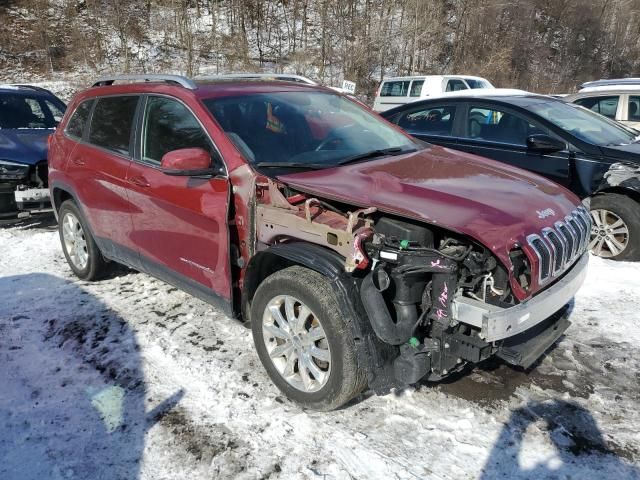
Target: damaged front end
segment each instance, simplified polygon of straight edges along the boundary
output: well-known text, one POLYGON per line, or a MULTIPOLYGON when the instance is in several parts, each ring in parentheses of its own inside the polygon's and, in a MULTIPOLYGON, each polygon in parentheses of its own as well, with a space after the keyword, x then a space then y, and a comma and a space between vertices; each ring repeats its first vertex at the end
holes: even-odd
POLYGON ((0 159, 0 217, 25 217, 33 213, 50 210, 50 197, 48 187, 48 165, 46 159, 33 165, 0 159))
POLYGON ((531 264, 528 256, 519 248, 512 251, 510 271, 500 263, 488 249, 473 240, 437 227, 390 215, 373 208, 354 209, 338 202, 318 198, 272 181, 257 184, 256 207, 256 239, 259 248, 295 242, 309 242, 333 250, 344 259, 344 269, 357 287, 359 295, 349 301, 359 302, 367 318, 373 340, 367 343, 381 345, 385 352, 374 364, 377 371, 369 385, 380 394, 392 387, 415 383, 422 379, 437 381, 471 363, 477 363, 497 354, 513 365, 528 367, 569 327, 562 310, 584 278, 584 268, 573 268, 580 273, 560 289, 555 286, 541 293, 552 292, 553 296, 540 301, 538 295, 520 304, 511 286, 526 290, 531 284, 531 264), (523 321, 527 329, 514 328, 512 335, 507 334, 512 325, 523 321), (530 301, 545 315, 542 319, 530 310, 530 301), (502 327, 504 335, 491 338, 502 327))

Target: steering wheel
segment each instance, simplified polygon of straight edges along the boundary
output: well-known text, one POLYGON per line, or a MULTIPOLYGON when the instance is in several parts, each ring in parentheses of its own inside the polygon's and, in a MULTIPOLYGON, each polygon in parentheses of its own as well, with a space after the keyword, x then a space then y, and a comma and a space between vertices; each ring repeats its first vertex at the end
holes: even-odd
POLYGON ((329 145, 334 142, 343 142, 345 138, 341 136, 339 131, 347 128, 353 128, 356 124, 349 124, 344 126, 333 129, 327 136, 324 140, 321 141, 319 145, 315 149, 315 151, 321 151, 325 149, 325 147, 329 145))

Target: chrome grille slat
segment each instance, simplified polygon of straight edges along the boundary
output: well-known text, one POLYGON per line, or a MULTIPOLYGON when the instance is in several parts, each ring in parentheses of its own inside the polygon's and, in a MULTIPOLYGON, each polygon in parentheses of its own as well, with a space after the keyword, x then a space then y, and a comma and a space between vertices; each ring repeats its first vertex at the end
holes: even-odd
POLYGON ((588 234, 585 225, 582 220, 580 215, 577 211, 572 214, 574 224, 579 233, 580 238, 579 243, 579 250, 582 250, 584 248, 586 240, 588 234))
POLYGON ((551 246, 554 253, 553 274, 556 274, 561 271, 564 265, 565 261, 565 255, 566 249, 563 243, 558 235, 553 228, 546 228, 542 231, 545 238, 551 246))
POLYGON ((527 242, 537 257, 539 264, 539 281, 541 285, 562 274, 583 254, 589 243, 591 227, 591 220, 589 212, 582 206, 574 210, 561 221, 555 222, 553 226, 544 228, 539 234, 534 233, 527 236, 527 242))
POLYGON ((569 256, 572 261, 578 253, 580 244, 580 237, 578 232, 576 228, 572 224, 572 220, 573 220, 571 216, 566 216, 565 219, 565 225, 569 233, 572 237, 572 246, 571 251, 569 256))
POLYGON ((535 234, 527 236, 527 241, 537 255, 540 267, 540 273, 539 277, 541 283, 550 279, 552 255, 551 250, 541 237, 535 234))

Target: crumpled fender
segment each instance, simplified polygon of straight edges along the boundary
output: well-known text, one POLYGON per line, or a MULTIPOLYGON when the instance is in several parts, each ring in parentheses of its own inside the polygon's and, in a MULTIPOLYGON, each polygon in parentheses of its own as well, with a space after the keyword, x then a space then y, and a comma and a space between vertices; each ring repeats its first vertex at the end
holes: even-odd
POLYGON ((608 170, 604 173, 603 180, 596 190, 596 193, 613 188, 620 188, 633 190, 640 193, 640 165, 632 163, 618 162, 611 165, 608 170))

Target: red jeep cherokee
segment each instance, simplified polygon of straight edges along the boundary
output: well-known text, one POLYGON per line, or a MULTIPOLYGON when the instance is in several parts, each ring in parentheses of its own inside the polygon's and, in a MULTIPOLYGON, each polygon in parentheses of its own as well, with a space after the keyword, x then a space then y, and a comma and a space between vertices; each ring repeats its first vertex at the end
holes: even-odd
POLYGON ((590 229, 589 215, 573 194, 539 176, 489 160, 416 141, 382 119, 336 92, 320 87, 276 81, 210 81, 199 83, 177 76, 130 76, 103 79, 74 98, 50 144, 50 189, 59 220, 61 244, 71 269, 82 279, 93 280, 104 274, 111 261, 154 275, 250 323, 257 352, 272 381, 287 395, 304 406, 323 410, 339 407, 367 387, 379 393, 424 379, 434 381, 494 355, 527 369, 569 326, 566 307, 585 278, 587 263, 585 249, 590 229), (134 82, 114 86, 116 79, 134 82))

